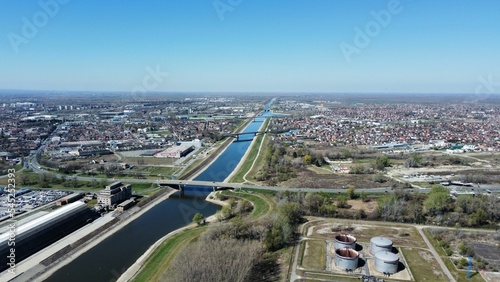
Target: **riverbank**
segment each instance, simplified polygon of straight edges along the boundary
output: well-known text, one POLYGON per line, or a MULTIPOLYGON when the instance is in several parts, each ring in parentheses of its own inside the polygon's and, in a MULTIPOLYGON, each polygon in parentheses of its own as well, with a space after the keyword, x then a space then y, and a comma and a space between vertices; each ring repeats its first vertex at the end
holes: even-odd
MULTIPOLYGON (((148 249, 142 256, 138 258, 136 262, 125 271, 119 278, 116 282, 124 282, 131 281, 144 269, 145 263, 150 257, 158 248, 161 245, 167 240, 185 230, 196 227, 196 224, 190 224, 188 225, 173 231, 161 238, 148 248, 148 249)), ((205 201, 222 206, 228 205, 228 203, 221 201, 215 199, 215 192, 211 192, 206 198, 205 201)), ((217 216, 213 215, 206 218, 205 221, 208 223, 212 223, 217 221, 216 217, 217 216)))
MULTIPOLYGON (((129 211, 130 215, 122 220, 119 221, 97 235, 97 237, 90 238, 89 240, 54 262, 48 266, 43 266, 43 269, 27 277, 23 276, 24 273, 13 280, 13 282, 22 281, 38 281, 45 280, 58 270, 71 262, 79 256, 95 246, 121 229, 151 209, 157 204, 169 198, 173 194, 177 192, 176 190, 172 190, 154 199, 141 208, 139 207, 134 207, 129 211)), ((71 247, 71 244, 67 245, 71 247)))
MULTIPOLYGON (((205 169, 214 163, 217 159, 234 141, 232 137, 228 137, 216 150, 214 153, 209 156, 204 160, 197 166, 180 178, 184 180, 189 179, 194 179, 200 175, 205 169)), ((244 131, 253 120, 254 119, 249 119, 232 133, 240 133, 244 131)))
MULTIPOLYGON (((232 178, 238 173, 241 168, 245 163, 252 150, 253 147, 257 141, 258 137, 254 137, 250 145, 243 156, 240 161, 232 172, 225 178, 223 182, 230 182, 231 178, 232 178)), ((258 131, 264 131, 266 126, 267 126, 267 123, 268 122, 264 121, 258 131)))

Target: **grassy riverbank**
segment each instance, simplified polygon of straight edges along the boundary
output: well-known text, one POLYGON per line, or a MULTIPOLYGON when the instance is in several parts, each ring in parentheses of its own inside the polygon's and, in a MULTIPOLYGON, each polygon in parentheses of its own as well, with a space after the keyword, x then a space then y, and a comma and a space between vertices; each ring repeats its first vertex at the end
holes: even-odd
POLYGON ((165 241, 154 251, 146 261, 137 276, 131 281, 136 282, 160 281, 163 273, 177 253, 188 244, 193 241, 205 231, 207 227, 206 226, 202 226, 185 230, 172 236, 165 241))
MULTIPOLYGON (((201 234, 206 231, 209 225, 194 227, 193 226, 189 227, 184 230, 169 237, 157 247, 147 259, 135 277, 131 281, 137 282, 148 281, 160 281, 163 274, 177 254, 187 245, 191 242, 196 241, 201 234)), ((275 210, 277 205, 273 198, 273 194, 261 193, 263 194, 245 191, 238 192, 230 191, 224 191, 222 192, 225 196, 243 199, 251 202, 253 209, 249 216, 252 219, 256 219, 265 215, 269 214, 275 210)))
MULTIPOLYGON (((265 134, 261 134, 257 136, 248 152, 241 165, 237 167, 238 170, 230 180, 229 182, 234 183, 241 183, 245 182, 244 176, 248 172, 253 169, 254 163, 259 156, 262 142, 267 138, 265 134)), ((270 119, 266 119, 262 127, 261 127, 264 132, 267 129, 270 119)))

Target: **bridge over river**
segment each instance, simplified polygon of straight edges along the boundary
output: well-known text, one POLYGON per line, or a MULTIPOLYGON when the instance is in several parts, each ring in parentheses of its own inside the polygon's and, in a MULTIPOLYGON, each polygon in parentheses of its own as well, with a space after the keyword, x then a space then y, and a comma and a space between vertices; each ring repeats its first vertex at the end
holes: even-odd
MULTIPOLYGON (((236 142, 240 141, 240 136, 245 135, 252 135, 252 138, 260 134, 278 134, 288 132, 291 130, 289 129, 284 129, 282 130, 276 130, 258 131, 248 132, 234 133, 230 133, 222 134, 222 137, 230 137, 228 136, 234 137, 236 138, 236 142)), ((247 139, 245 140, 241 140, 244 141, 250 141, 247 139)))
MULTIPOLYGON (((346 189, 332 188, 312 188, 314 187, 297 188, 255 185, 249 184, 207 181, 185 180, 158 180, 157 183, 161 186, 166 186, 183 191, 187 187, 192 187, 196 188, 205 187, 214 191, 221 190, 246 188, 260 190, 284 191, 299 192, 315 192, 338 193, 344 193, 348 191, 346 189)), ((356 192, 364 191, 366 193, 386 193, 393 192, 390 187, 383 187, 381 188, 370 188, 356 189, 356 192)), ((430 189, 415 189, 415 192, 427 193, 430 189)))

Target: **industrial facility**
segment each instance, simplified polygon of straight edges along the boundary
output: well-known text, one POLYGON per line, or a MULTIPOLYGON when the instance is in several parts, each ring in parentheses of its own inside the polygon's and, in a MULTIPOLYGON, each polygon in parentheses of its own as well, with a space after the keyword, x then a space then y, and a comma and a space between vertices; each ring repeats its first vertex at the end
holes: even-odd
POLYGON ((130 198, 132 194, 131 185, 129 184, 124 184, 118 181, 106 186, 105 189, 101 190, 98 195, 97 199, 97 203, 103 207, 109 207, 120 203, 130 198))
POLYGON ((57 206, 62 206, 71 203, 75 202, 81 199, 85 196, 85 194, 76 192, 77 193, 73 193, 58 200, 56 203, 57 206))
POLYGON ((335 237, 335 249, 349 248, 354 249, 355 249, 357 240, 354 236, 350 235, 340 234, 336 236, 335 237))
POLYGON ((93 220, 97 215, 82 202, 78 201, 66 205, 54 211, 33 220, 25 224, 16 227, 15 232, 8 230, 0 235, 0 271, 6 270, 9 266, 9 256, 15 249, 15 261, 18 262, 26 258, 67 235, 78 229, 87 223, 93 220), (15 245, 11 244, 15 241, 15 245))
POLYGON ((355 236, 347 234, 337 234, 331 245, 333 248, 331 253, 333 256, 331 262, 333 262, 337 270, 341 270, 349 272, 353 272, 357 270, 359 266, 369 262, 370 267, 384 275, 391 275, 398 272, 400 260, 398 256, 392 252, 393 248, 393 242, 387 238, 383 237, 373 237, 370 241, 369 248, 357 248, 357 239, 355 236))
POLYGON ((370 253, 374 255, 379 252, 382 251, 392 252, 393 245, 392 241, 384 237, 373 237, 370 241, 370 253))
POLYGON ((164 157, 179 158, 187 156, 190 153, 195 150, 195 146, 193 145, 180 145, 178 146, 173 146, 161 152, 155 154, 155 157, 164 158, 164 157))
POLYGON ((396 254, 386 251, 380 251, 375 254, 375 261, 374 265, 376 270, 384 274, 395 274, 398 270, 399 262, 399 258, 396 254))
POLYGON ((355 270, 358 266, 359 253, 355 249, 357 240, 354 236, 345 234, 339 234, 335 236, 334 247, 335 249, 334 253, 335 255, 334 260, 335 266, 339 268, 347 271, 351 271, 355 270))
POLYGON ((338 268, 346 270, 351 271, 355 270, 358 266, 359 254, 356 250, 349 248, 344 248, 340 249, 336 249, 335 252, 335 264, 338 268))

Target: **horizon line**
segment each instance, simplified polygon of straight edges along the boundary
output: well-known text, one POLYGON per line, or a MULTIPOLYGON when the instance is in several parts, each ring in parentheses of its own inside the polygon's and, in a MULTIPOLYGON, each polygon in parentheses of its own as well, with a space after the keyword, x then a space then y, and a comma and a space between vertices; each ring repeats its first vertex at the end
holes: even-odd
MULTIPOLYGON (((500 95, 500 92, 492 93, 481 93, 451 92, 385 92, 375 91, 371 92, 341 91, 244 91, 240 90, 236 91, 187 91, 167 90, 165 91, 149 91, 139 94, 146 96, 152 94, 371 94, 402 95, 431 95, 435 94, 454 95, 475 95, 479 96, 500 95)), ((0 92, 6 92, 10 91, 21 92, 58 92, 81 93, 109 93, 124 94, 137 95, 130 91, 120 90, 70 90, 24 89, 0 89, 0 92)))

